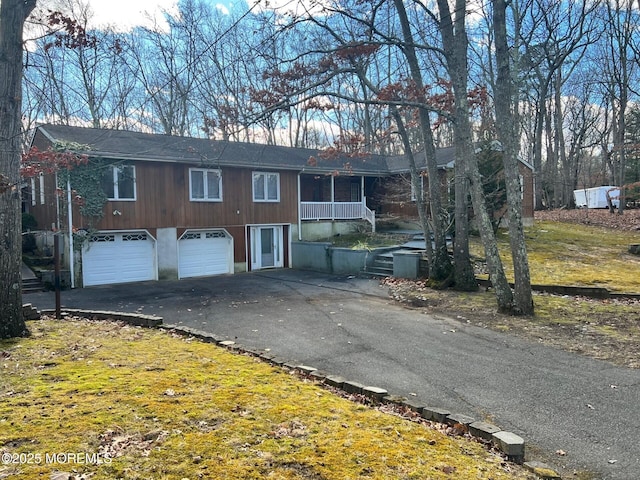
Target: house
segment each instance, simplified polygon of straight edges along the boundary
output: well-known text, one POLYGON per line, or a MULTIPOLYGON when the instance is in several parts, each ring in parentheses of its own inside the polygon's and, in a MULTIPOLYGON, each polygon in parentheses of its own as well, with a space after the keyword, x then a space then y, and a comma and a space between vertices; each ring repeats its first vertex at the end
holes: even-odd
MULTIPOLYGON (((482 174, 486 182, 494 181, 490 188, 485 185, 485 191, 493 191, 494 198, 491 198, 491 193, 487 193, 488 209, 493 216, 496 223, 504 225, 506 221, 506 194, 504 190, 502 161, 500 148, 498 142, 493 142, 476 151, 482 174), (493 153, 494 159, 489 158, 488 152, 493 153), (495 195, 498 190, 500 199, 496 199, 495 195)), ((534 220, 534 170, 533 165, 520 158, 518 162, 521 190, 522 208, 523 225, 532 225, 534 220)), ((436 159, 443 196, 450 199, 452 212, 454 198, 453 191, 454 187, 455 147, 439 148, 436 153, 436 159)), ((396 194, 397 200, 388 202, 383 211, 405 219, 418 219, 418 214, 415 202, 415 194, 412 185, 410 189, 394 189, 401 192, 396 194)), ((404 177, 404 185, 409 184, 408 173, 409 167, 407 158, 402 155, 388 157, 389 175, 386 183, 397 182, 404 177)), ((426 158, 423 152, 419 152, 414 155, 417 170, 422 173, 421 180, 422 187, 426 192, 427 187, 424 174, 427 170, 426 158)), ((394 188, 387 187, 386 195, 392 197, 394 188)))
MULTIPOLYGON (((99 176, 94 189, 107 193, 100 215, 92 219, 80 205, 67 210, 63 205, 67 195, 56 195, 65 185, 58 185, 52 174, 34 179, 29 209, 41 227, 48 226, 64 230, 69 224, 83 242, 75 262, 82 265, 76 281, 84 286, 147 280, 194 277, 278 267, 290 267, 290 246, 292 238, 307 238, 332 232, 330 225, 339 220, 375 221, 373 212, 367 208, 365 190, 374 188, 375 178, 386 173, 386 165, 383 158, 371 158, 362 169, 354 168, 346 175, 332 176, 331 172, 344 169, 344 159, 320 161, 314 166, 310 159, 319 155, 318 151, 277 146, 229 142, 122 131, 51 125, 41 125, 36 130, 31 144, 42 150, 59 145, 73 145, 75 150, 90 157, 89 165, 99 176)), ((70 189, 86 203, 92 191, 80 193, 77 185, 71 182, 70 189)), ((74 256, 74 251, 69 249, 68 257, 74 256)))
POLYGON ((43 151, 51 147, 70 146, 89 157, 89 164, 72 170, 69 182, 62 181, 63 174, 42 176, 31 181, 31 200, 28 207, 42 229, 74 231, 75 249, 67 245, 65 263, 74 265, 72 283, 85 286, 162 279, 177 279, 291 266, 291 239, 304 240, 322 238, 352 228, 353 221, 366 222, 375 230, 376 214, 385 213, 386 206, 379 200, 388 179, 404 170, 398 160, 372 155, 355 160, 346 157, 326 158, 317 150, 152 134, 136 132, 53 125, 46 124, 37 128, 31 144, 43 151))

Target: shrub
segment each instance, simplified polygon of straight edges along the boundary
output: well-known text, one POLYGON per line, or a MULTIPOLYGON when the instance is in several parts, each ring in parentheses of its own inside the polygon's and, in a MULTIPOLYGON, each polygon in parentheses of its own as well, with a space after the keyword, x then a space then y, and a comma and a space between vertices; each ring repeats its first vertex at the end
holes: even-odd
POLYGON ((32 214, 28 213, 22 213, 22 232, 26 232, 31 231, 37 229, 37 222, 35 218, 32 214))

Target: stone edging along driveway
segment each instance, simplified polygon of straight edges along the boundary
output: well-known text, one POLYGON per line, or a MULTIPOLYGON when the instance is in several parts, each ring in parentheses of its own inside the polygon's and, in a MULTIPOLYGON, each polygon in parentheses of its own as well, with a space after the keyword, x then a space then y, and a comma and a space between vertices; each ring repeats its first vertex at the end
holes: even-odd
MULTIPOLYGON (((445 424, 451 426, 457 426, 474 437, 495 446, 511 461, 521 464, 544 480, 561 479, 560 475, 548 465, 537 461, 524 462, 525 456, 525 440, 512 432, 502 430, 496 426, 459 413, 453 413, 445 409, 424 405, 396 395, 390 394, 386 389, 374 386, 370 386, 322 372, 312 366, 298 365, 264 351, 249 349, 233 341, 221 339, 210 333, 184 326, 164 324, 161 316, 116 312, 73 309, 62 309, 64 315, 75 315, 97 320, 114 320, 137 326, 148 328, 158 328, 198 339, 203 342, 216 344, 233 352, 251 355, 271 364, 297 373, 302 376, 348 393, 361 395, 374 404, 392 404, 411 410, 426 420, 445 424)), ((55 315, 55 310, 43 310, 40 314, 55 315)), ((29 305, 25 305, 25 309, 34 309, 29 305)))

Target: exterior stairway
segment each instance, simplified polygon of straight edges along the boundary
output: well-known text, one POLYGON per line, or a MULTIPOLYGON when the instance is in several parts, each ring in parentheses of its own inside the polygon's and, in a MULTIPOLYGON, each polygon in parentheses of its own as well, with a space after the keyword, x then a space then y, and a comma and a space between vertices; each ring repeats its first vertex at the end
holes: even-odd
POLYGON ((41 282, 38 278, 31 278, 27 279, 22 279, 22 293, 25 294, 36 292, 41 292, 46 290, 41 282))
POLYGON ((22 268, 21 274, 22 278, 22 293, 25 294, 36 292, 41 292, 46 290, 44 286, 38 277, 34 274, 32 270, 23 263, 22 268))
POLYGON ((385 277, 393 276, 393 251, 387 251, 376 255, 370 265, 366 267, 366 271, 362 272, 369 275, 385 277))

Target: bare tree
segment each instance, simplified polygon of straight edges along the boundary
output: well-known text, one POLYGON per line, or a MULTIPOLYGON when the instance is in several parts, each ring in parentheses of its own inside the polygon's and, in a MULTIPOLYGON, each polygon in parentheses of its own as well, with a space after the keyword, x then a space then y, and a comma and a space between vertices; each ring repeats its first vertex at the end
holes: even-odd
MULTIPOLYGON (((434 240, 434 246, 433 257, 429 271, 430 278, 438 282, 448 279, 452 273, 452 266, 448 256, 446 244, 446 232, 436 156, 436 150, 433 135, 429 108, 425 105, 418 105, 418 116, 427 166, 429 185, 429 203, 431 211, 431 222, 434 240)), ((401 49, 407 61, 412 81, 417 91, 422 91, 425 87, 422 73, 418 59, 414 37, 405 6, 402 0, 393 0, 398 14, 402 35, 401 49)), ((415 174, 412 168, 412 181, 416 186, 418 181, 414 178, 415 174)), ((425 241, 429 242, 429 237, 425 237, 425 241)))
MULTIPOLYGON (((438 16, 420 3, 428 18, 437 19, 442 43, 442 52, 451 83, 453 92, 451 111, 453 127, 453 137, 456 150, 455 182, 455 210, 456 236, 454 246, 454 259, 456 287, 463 290, 477 288, 474 274, 470 264, 468 245, 468 207, 469 185, 474 208, 479 220, 479 226, 499 310, 511 312, 513 296, 502 266, 493 229, 492 220, 487 207, 483 188, 484 182, 480 173, 475 151, 469 101, 468 80, 469 75, 468 62, 468 39, 466 27, 467 4, 465 0, 455 1, 453 14, 447 1, 438 1, 438 16)), ((477 95, 481 102, 485 101, 482 95, 477 95)))
POLYGON ((89 7, 80 0, 66 0, 64 6, 65 14, 54 12, 32 16, 32 21, 46 31, 43 36, 30 42, 33 47, 29 49, 23 81, 25 96, 29 102, 23 112, 30 125, 38 121, 62 122, 69 124, 87 124, 97 128, 108 126, 122 127, 127 125, 131 115, 129 100, 135 80, 124 68, 121 44, 118 35, 110 29, 88 30, 94 15, 89 7))
MULTIPOLYGON (((600 59, 603 74, 602 85, 611 109, 611 140, 612 146, 608 154, 612 171, 612 181, 620 187, 625 185, 626 157, 625 139, 627 114, 630 103, 630 94, 633 90, 632 86, 637 70, 636 52, 638 52, 638 41, 636 31, 638 16, 634 0, 614 0, 605 3, 604 19, 606 27, 604 35, 605 55, 600 59)), ((618 212, 622 214, 625 207, 625 189, 621 188, 621 193, 618 212)))
POLYGON ((196 78, 195 67, 198 57, 194 41, 194 33, 195 19, 175 16, 165 12, 165 18, 169 26, 169 32, 165 32, 158 26, 151 28, 138 28, 131 32, 129 39, 124 46, 130 73, 136 75, 138 83, 144 91, 144 95, 140 97, 141 102, 138 107, 141 111, 148 110, 153 113, 149 119, 143 114, 138 116, 139 121, 154 131, 160 131, 165 134, 176 135, 194 134, 191 128, 195 123, 193 106, 191 102, 196 78))
MULTIPOLYGON (((543 205, 543 188, 546 183, 555 181, 556 199, 564 193, 563 185, 560 181, 562 173, 556 175, 558 158, 563 156, 565 147, 561 134, 562 101, 558 102, 564 94, 562 87, 573 71, 580 63, 588 48, 597 38, 594 12, 598 2, 556 2, 552 0, 529 0, 518 8, 522 12, 521 27, 517 33, 524 52, 519 65, 521 76, 533 92, 531 103, 534 107, 533 154, 534 173, 536 177, 535 188, 535 208, 540 209, 543 205), (554 137, 558 144, 557 150, 549 144, 546 170, 553 172, 545 178, 541 175, 543 171, 543 146, 545 137, 549 143, 554 137)), ((566 196, 559 203, 566 204, 566 196)))
POLYGON ((508 207, 509 235, 515 280, 513 313, 524 315, 533 314, 534 310, 527 253, 522 218, 522 203, 518 161, 519 144, 517 126, 517 110, 515 85, 511 65, 512 58, 508 42, 507 31, 507 0, 494 0, 493 5, 493 28, 495 43, 496 76, 494 98, 496 114, 496 127, 498 138, 502 145, 508 207))

